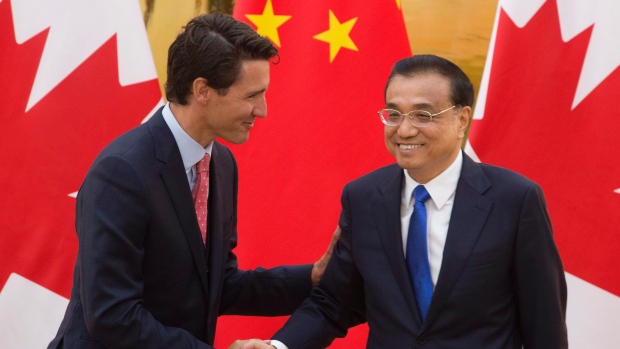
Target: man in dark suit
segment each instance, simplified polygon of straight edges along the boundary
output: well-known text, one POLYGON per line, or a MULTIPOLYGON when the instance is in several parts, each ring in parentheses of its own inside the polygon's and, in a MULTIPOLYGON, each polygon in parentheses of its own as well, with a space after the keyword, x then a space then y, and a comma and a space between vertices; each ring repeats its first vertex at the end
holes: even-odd
POLYGON ((386 109, 379 112, 384 125, 385 144, 398 163, 374 171, 348 184, 342 193, 341 235, 320 285, 272 339, 273 347, 294 349, 325 348, 334 338, 346 335, 351 318, 365 317, 369 326, 368 348, 536 348, 545 349, 568 348, 565 322, 566 284, 562 264, 552 236, 552 229, 541 188, 530 180, 506 169, 474 162, 460 149, 471 114, 473 88, 467 76, 454 64, 437 56, 421 55, 401 60, 394 65, 385 90, 386 109))
MULTIPOLYGON (((269 83, 270 60, 277 55, 277 49, 247 25, 224 15, 213 14, 200 16, 190 21, 170 47, 166 93, 169 103, 155 113, 149 121, 121 136, 103 150, 90 168, 77 197, 76 225, 79 247, 70 302, 56 337, 48 348, 167 348, 212 348, 217 319, 220 314, 275 315, 290 314, 309 295, 313 282, 317 284, 330 253, 313 265, 240 271, 233 250, 237 243, 237 165, 229 149, 215 141, 217 137, 236 144, 246 142, 256 117, 266 117, 265 93, 269 83)), ((251 348, 256 341, 237 341, 231 348, 246 344, 251 348)))

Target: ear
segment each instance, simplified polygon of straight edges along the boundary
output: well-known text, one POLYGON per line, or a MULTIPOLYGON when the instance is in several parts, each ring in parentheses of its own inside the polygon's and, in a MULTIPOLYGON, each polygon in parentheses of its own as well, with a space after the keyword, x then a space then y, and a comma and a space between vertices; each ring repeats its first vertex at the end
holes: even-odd
POLYGON ((466 131, 468 126, 471 119, 472 110, 470 106, 465 106, 461 108, 457 117, 458 119, 458 124, 459 134, 461 138, 464 137, 466 131))
POLYGON ((206 78, 199 77, 194 80, 192 84, 191 89, 193 99, 202 104, 206 104, 211 94, 214 90, 208 86, 206 78))

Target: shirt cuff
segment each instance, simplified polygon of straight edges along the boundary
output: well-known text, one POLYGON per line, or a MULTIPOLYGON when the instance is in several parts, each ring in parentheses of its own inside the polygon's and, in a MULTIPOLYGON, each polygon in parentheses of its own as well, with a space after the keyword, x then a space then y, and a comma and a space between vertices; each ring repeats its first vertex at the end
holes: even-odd
POLYGON ((271 340, 271 345, 275 346, 278 349, 289 349, 285 344, 277 340, 271 340))

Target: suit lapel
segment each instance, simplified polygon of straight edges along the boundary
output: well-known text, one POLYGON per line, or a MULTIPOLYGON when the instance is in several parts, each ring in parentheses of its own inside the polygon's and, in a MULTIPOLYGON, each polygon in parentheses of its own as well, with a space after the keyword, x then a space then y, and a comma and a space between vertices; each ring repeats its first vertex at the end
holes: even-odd
POLYGON ((387 257, 400 289, 412 314, 415 319, 417 327, 421 326, 421 318, 416 304, 403 250, 400 214, 400 207, 403 179, 404 174, 402 169, 395 164, 392 168, 383 185, 378 188, 379 194, 379 198, 373 205, 373 211, 377 213, 375 217, 375 226, 379 233, 387 257))
POLYGON ((166 187, 190 249, 202 282, 205 295, 207 295, 207 271, 203 245, 192 198, 179 149, 170 130, 164 120, 160 109, 148 122, 153 138, 155 145, 157 159, 165 163, 161 172, 162 179, 166 187))
POLYGON ((437 317, 448 298, 456 282, 460 276, 489 214, 493 203, 483 196, 484 192, 490 188, 491 184, 484 174, 479 165, 472 160, 467 155, 463 154, 463 166, 457 187, 444 251, 442 264, 439 276, 427 316, 423 326, 423 330, 429 326, 437 317))
MULTIPOLYGON (((207 257, 214 268, 210 271, 211 289, 210 295, 216 295, 219 284, 218 280, 222 280, 221 269, 222 261, 227 258, 222 253, 228 253, 228 249, 223 249, 223 229, 228 217, 224 217, 225 209, 228 206, 223 202, 232 195, 222 193, 222 188, 232 188, 232 185, 226 185, 225 182, 233 179, 224 177, 226 173, 233 173, 233 169, 227 169, 228 165, 223 158, 225 154, 220 154, 219 144, 217 142, 213 145, 211 157, 209 182, 208 227, 208 253, 207 257)), ((210 297, 209 309, 214 309, 215 305, 216 297, 210 297)))

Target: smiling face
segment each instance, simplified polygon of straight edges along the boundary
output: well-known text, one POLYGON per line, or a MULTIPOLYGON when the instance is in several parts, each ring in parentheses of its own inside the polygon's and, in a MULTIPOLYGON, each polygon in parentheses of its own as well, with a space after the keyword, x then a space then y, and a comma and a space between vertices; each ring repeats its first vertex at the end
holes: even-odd
POLYGON ((256 117, 262 118, 266 117, 267 109, 265 95, 269 82, 269 60, 250 60, 242 63, 239 79, 229 87, 225 95, 219 95, 215 89, 210 89, 203 119, 204 123, 203 127, 210 135, 212 139, 218 137, 234 144, 241 144, 247 141, 256 117))
MULTIPOLYGON (((406 117, 399 126, 384 126, 385 143, 388 150, 395 158, 400 167, 406 169, 411 177, 421 184, 426 183, 448 168, 457 157, 471 113, 471 107, 457 107, 433 118, 427 127, 417 128, 411 124, 406 117)), ((453 103, 451 96, 450 80, 445 76, 431 72, 417 73, 410 77, 398 75, 392 79, 386 91, 386 108, 398 110, 402 113, 407 113, 413 110, 424 110, 433 114, 451 107, 453 103)))

